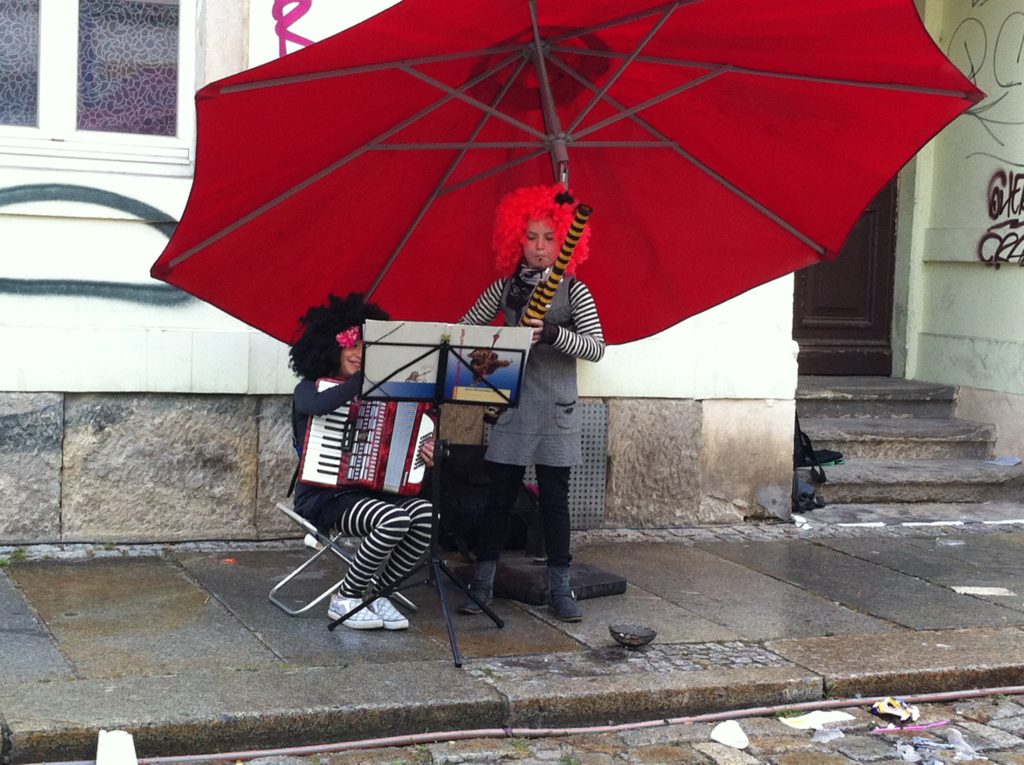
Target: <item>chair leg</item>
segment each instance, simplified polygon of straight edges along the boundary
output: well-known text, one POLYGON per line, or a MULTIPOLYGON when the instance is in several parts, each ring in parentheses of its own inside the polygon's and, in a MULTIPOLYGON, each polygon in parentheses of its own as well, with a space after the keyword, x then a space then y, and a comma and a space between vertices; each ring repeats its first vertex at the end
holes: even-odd
POLYGON ((293 609, 289 607, 276 597, 278 591, 316 561, 329 550, 335 549, 331 546, 327 546, 318 551, 285 577, 272 589, 268 595, 269 600, 276 606, 290 616, 297 616, 311 609, 333 594, 340 586, 344 580, 344 576, 322 593, 302 607, 293 609))

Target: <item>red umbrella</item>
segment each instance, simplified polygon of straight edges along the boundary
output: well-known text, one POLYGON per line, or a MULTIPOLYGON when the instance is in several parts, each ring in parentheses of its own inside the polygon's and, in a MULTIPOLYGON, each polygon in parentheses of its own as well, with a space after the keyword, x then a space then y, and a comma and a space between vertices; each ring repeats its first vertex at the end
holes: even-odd
POLYGON ((152 273, 287 343, 295 337, 298 316, 332 292, 364 291, 401 320, 452 320, 461 314, 495 274, 489 247, 494 207, 502 194, 515 187, 568 179, 577 198, 593 207, 593 255, 578 271, 595 295, 611 344, 646 337, 766 281, 837 254, 864 206, 923 144, 982 95, 941 53, 923 27, 911 0, 406 0, 353 28, 281 59, 211 84, 197 94, 199 136, 195 183, 183 218, 152 273))

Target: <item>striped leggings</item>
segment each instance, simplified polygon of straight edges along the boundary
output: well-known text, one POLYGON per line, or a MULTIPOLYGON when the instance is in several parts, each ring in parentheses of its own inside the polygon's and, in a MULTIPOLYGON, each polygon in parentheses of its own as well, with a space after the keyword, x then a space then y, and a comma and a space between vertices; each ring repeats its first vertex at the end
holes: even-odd
POLYGON ((351 505, 341 513, 334 525, 347 536, 358 536, 363 538, 340 588, 344 597, 362 597, 383 564, 383 569, 377 577, 374 590, 378 591, 397 582, 415 568, 430 545, 432 507, 429 502, 416 498, 408 498, 395 505, 393 501, 381 499, 379 495, 351 495, 351 505))

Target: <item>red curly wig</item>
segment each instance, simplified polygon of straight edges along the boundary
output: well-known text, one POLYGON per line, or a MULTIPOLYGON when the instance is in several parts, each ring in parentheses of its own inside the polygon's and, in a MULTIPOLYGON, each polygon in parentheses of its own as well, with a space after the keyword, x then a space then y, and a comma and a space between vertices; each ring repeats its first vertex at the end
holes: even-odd
MULTIPOLYGON (((551 186, 520 187, 505 195, 498 204, 492 243, 496 256, 495 265, 497 270, 504 274, 512 273, 522 260, 525 231, 529 220, 545 220, 551 223, 554 230, 556 246, 561 248, 574 216, 575 204, 570 200, 563 203, 556 201, 556 195, 565 194, 564 186, 558 184, 551 186)), ((574 273, 576 267, 586 259, 589 253, 590 226, 588 225, 577 243, 571 260, 566 270, 570 274, 574 273)))

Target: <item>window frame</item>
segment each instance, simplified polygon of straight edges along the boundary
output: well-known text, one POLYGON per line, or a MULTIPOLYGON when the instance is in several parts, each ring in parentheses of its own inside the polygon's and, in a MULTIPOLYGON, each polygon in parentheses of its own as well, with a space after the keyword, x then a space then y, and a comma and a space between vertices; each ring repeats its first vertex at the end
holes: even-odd
POLYGON ((77 129, 78 77, 78 36, 79 4, 61 0, 39 0, 39 69, 37 126, 0 126, 0 166, 107 171, 179 176, 192 174, 195 152, 195 124, 194 101, 196 82, 198 0, 179 0, 177 118, 176 135, 170 136, 85 130, 77 129))

